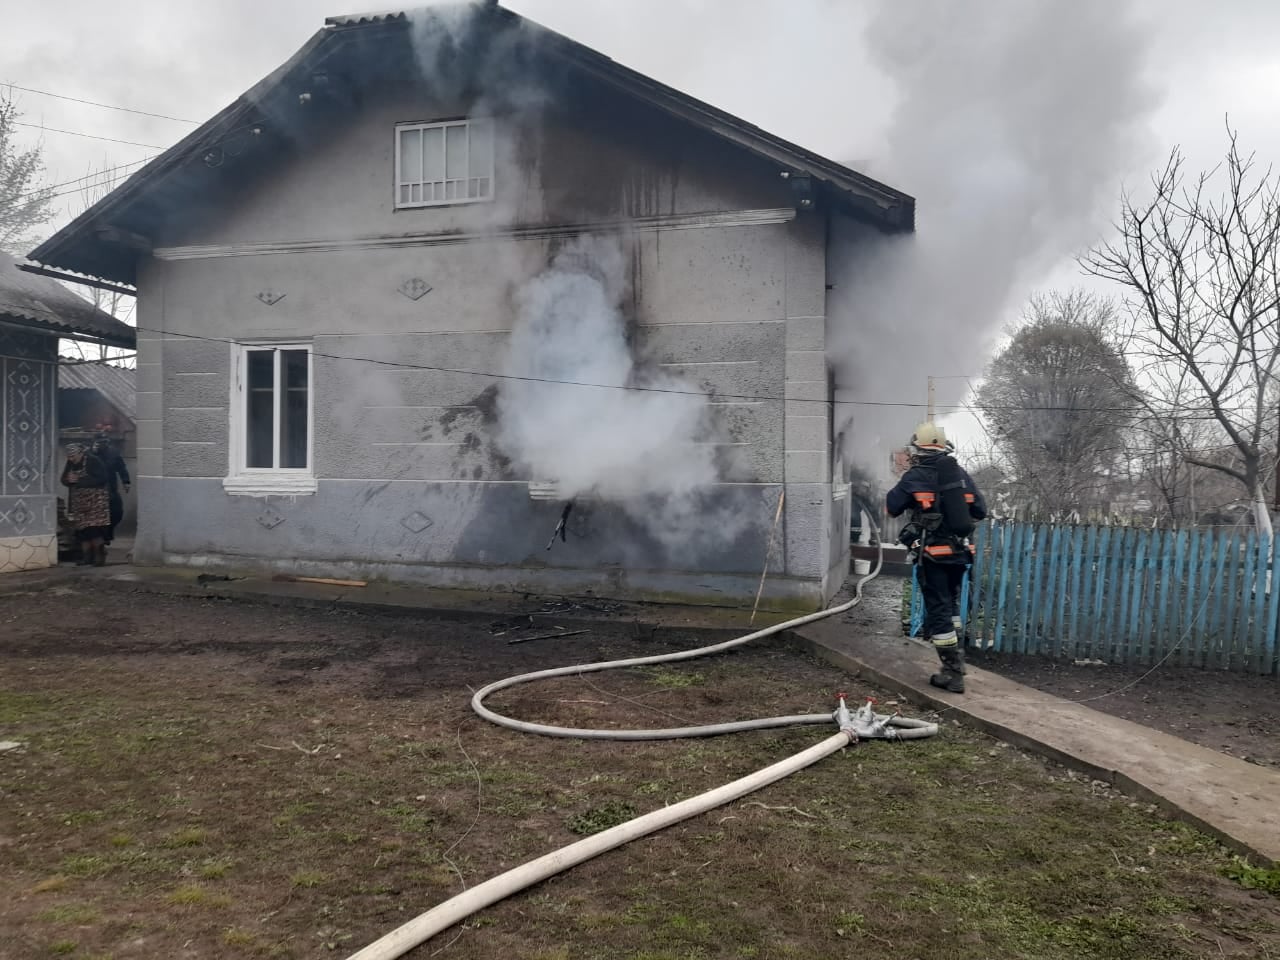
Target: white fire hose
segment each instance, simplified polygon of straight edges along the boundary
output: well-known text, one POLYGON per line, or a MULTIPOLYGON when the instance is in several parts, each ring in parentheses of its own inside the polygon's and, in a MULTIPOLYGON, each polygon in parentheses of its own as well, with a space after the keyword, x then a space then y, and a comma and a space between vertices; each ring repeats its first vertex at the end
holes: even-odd
POLYGON ((809 766, 860 739, 918 739, 937 735, 938 725, 910 718, 876 714, 870 701, 858 711, 848 711, 841 693, 835 714, 804 714, 679 728, 618 730, 561 727, 516 720, 491 711, 482 701, 493 692, 536 680, 606 670, 687 660, 728 650, 756 640, 848 611, 861 601, 863 585, 878 576, 883 562, 883 550, 874 570, 856 583, 853 598, 845 603, 717 644, 680 652, 535 671, 491 683, 476 692, 471 701, 474 711, 487 720, 518 731, 558 737, 619 740, 651 740, 696 737, 803 724, 837 723, 839 732, 797 754, 730 783, 592 835, 512 869, 463 892, 416 917, 353 954, 348 960, 393 960, 482 909, 609 850, 735 800, 809 766))

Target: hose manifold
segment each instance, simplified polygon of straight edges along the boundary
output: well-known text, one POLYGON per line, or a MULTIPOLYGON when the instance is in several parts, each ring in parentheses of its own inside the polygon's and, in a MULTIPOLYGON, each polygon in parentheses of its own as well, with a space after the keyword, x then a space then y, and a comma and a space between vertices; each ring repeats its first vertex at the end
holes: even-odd
POLYGON ((837 695, 839 703, 833 718, 840 730, 850 736, 851 740, 916 738, 936 734, 936 725, 903 717, 897 714, 889 715, 877 714, 874 709, 876 702, 875 698, 868 698, 863 706, 854 711, 849 710, 844 692, 837 695), (906 731, 922 731, 913 734, 906 731))

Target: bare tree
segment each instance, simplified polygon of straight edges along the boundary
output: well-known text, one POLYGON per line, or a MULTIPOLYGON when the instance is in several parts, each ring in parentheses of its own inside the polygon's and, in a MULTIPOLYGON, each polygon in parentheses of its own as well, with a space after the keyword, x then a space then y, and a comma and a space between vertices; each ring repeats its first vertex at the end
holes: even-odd
POLYGON ((38 146, 21 152, 15 144, 16 130, 15 123, 21 115, 12 99, 0 90, 0 250, 22 257, 36 242, 31 231, 50 221, 54 214, 52 207, 52 189, 41 185, 43 169, 42 149, 38 146))
POLYGON ((989 363, 976 402, 1023 495, 1034 502, 1042 514, 1056 514, 1102 508, 1109 499, 1111 482, 1125 452, 1125 431, 1138 411, 1131 373, 1120 350, 1109 339, 1115 311, 1110 302, 1078 291, 1034 297, 1008 345, 989 363))
POLYGON ((1224 163, 1188 181, 1181 152, 1176 149, 1163 169, 1152 178, 1153 194, 1144 201, 1124 196, 1118 238, 1093 250, 1081 262, 1087 272, 1125 287, 1128 295, 1127 354, 1137 361, 1144 389, 1153 383, 1168 405, 1183 413, 1210 417, 1225 433, 1231 457, 1183 447, 1184 462, 1234 478, 1250 501, 1257 528, 1269 536, 1272 528, 1264 487, 1269 470, 1268 453, 1276 412, 1268 399, 1280 369, 1280 183, 1270 168, 1258 170, 1252 156, 1242 156, 1233 132, 1224 163))

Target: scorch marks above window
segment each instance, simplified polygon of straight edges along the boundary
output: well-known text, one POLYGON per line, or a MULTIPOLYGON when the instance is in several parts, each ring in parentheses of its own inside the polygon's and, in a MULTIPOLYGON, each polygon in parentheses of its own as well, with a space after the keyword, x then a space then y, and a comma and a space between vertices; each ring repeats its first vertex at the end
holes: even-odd
POLYGON ((396 126, 396 209, 486 201, 494 197, 494 126, 490 119, 465 120, 417 124, 402 124, 396 126))

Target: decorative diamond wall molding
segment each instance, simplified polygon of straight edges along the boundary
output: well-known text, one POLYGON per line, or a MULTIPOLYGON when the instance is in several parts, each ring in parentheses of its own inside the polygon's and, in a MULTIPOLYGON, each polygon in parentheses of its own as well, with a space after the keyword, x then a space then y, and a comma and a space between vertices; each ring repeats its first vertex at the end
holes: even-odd
POLYGON ((420 299, 433 289, 426 281, 420 278, 411 278, 400 285, 398 291, 403 295, 412 301, 416 301, 420 299))
POLYGON ((273 306, 285 298, 286 294, 271 290, 265 290, 257 293, 256 298, 268 306, 273 306))
POLYGON ((433 521, 417 510, 400 520, 401 525, 415 534, 419 534, 428 528, 433 525, 433 521))
POLYGON ((38 496, 32 500, 21 498, 6 497, 0 498, 0 538, 43 535, 54 529, 55 522, 52 508, 55 502, 52 496, 38 496))
POLYGON ((273 530, 281 524, 285 522, 286 518, 278 512, 268 506, 256 518, 257 522, 267 530, 273 530))
MULTIPOLYGON (((50 363, 35 359, 0 356, 0 497, 35 497, 27 505, 28 511, 40 509, 39 498, 53 493, 61 464, 52 465, 54 435, 54 383, 56 368, 50 363)), ((0 334, 0 350, 37 356, 42 348, 52 360, 54 351, 55 338, 45 337, 49 344, 29 343, 14 335, 0 334)), ((5 529, 0 529, 0 536, 20 535, 30 530, 14 530, 16 515, 11 506, 5 529)), ((31 518, 24 522, 24 527, 39 518, 31 518)))

